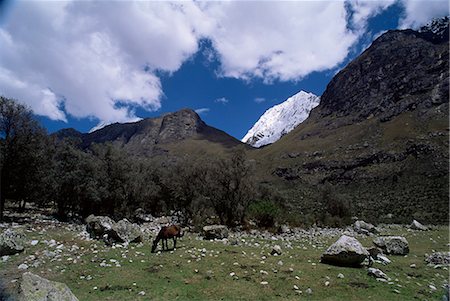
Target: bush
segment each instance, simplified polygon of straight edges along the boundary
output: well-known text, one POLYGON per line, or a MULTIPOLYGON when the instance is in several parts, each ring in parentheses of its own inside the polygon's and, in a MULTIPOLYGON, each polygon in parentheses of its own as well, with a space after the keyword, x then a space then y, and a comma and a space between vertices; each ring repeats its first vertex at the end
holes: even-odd
POLYGON ((350 224, 352 223, 351 217, 352 213, 351 212, 350 202, 348 200, 344 200, 342 197, 335 193, 333 187, 329 184, 325 184, 322 193, 322 199, 323 209, 322 213, 320 217, 320 222, 327 226, 339 227, 350 224))
POLYGON ((258 226, 266 228, 274 227, 277 219, 278 219, 281 212, 280 207, 274 202, 267 200, 261 200, 263 201, 258 201, 250 204, 249 209, 249 217, 255 220, 258 226))

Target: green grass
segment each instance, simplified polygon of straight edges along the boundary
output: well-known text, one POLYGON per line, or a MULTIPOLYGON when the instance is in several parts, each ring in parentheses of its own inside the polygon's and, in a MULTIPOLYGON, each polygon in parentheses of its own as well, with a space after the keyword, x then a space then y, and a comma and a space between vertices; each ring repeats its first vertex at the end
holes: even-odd
MULTIPOLYGON (((48 261, 36 268, 30 267, 30 271, 52 280, 66 283, 80 300, 299 300, 299 294, 293 288, 296 284, 303 292, 300 299, 313 300, 441 300, 443 292, 441 286, 448 277, 448 271, 425 266, 424 254, 448 249, 448 227, 443 227, 427 232, 410 232, 399 230, 384 234, 404 234, 409 241, 411 253, 406 257, 400 256, 390 256, 392 263, 387 266, 374 266, 382 269, 392 280, 394 284, 382 283, 368 276, 366 269, 346 268, 320 264, 320 256, 326 247, 337 239, 321 237, 311 240, 307 237, 299 241, 291 241, 292 249, 285 247, 286 242, 278 241, 274 242, 251 238, 247 238, 237 246, 225 245, 221 242, 215 242, 199 240, 195 234, 189 234, 179 241, 179 248, 173 252, 152 254, 148 243, 140 246, 130 245, 128 249, 107 247, 101 242, 79 240, 74 233, 63 227, 56 227, 38 235, 40 229, 37 225, 32 232, 27 233, 28 239, 38 239, 42 241, 36 246, 29 246, 24 253, 12 257, 5 263, 0 263, 2 278, 6 280, 10 292, 15 293, 18 288, 18 282, 10 283, 13 278, 20 279, 21 274, 16 267, 32 254, 41 259, 43 248, 54 250, 41 242, 52 237, 67 248, 75 244, 81 249, 71 252, 64 250, 60 260, 48 261), (284 251, 281 256, 269 256, 271 246, 276 243, 281 245, 284 251), (110 259, 118 260, 121 266, 99 267, 103 259, 111 264, 110 259), (439 289, 433 294, 428 287, 431 283, 439 289), (312 289, 312 295, 305 294, 307 287, 312 289), (76 264, 66 259, 78 257, 76 264), (341 272, 346 278, 340 279, 336 276, 341 272), (261 285, 260 281, 267 281, 268 285, 261 285), (268 275, 261 274, 260 270, 267 271, 268 275), (416 269, 410 268, 412 263, 416 264, 416 269), (146 292, 144 296, 137 294, 142 291, 146 292), (93 280, 85 280, 89 274, 93 280), (235 273, 237 277, 232 277, 229 273, 235 273), (330 286, 325 286, 326 281, 330 282, 330 286), (398 288, 400 295, 393 290, 398 288), (281 260, 283 265, 277 264, 281 260)), ((371 238, 365 238, 360 241, 366 246, 371 246, 371 238)))

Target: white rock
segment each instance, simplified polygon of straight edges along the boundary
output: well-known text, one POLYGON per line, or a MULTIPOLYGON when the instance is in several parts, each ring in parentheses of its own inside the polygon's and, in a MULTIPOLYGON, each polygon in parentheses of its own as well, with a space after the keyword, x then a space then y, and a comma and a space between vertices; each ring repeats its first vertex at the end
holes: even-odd
POLYGON ((23 263, 19 265, 18 268, 20 270, 24 270, 28 269, 29 266, 27 264, 23 263))
POLYGON ((33 240, 29 243, 33 246, 34 246, 38 244, 39 242, 39 240, 33 240))
POLYGON ((343 279, 344 277, 345 276, 341 273, 340 272, 337 276, 338 278, 343 279))

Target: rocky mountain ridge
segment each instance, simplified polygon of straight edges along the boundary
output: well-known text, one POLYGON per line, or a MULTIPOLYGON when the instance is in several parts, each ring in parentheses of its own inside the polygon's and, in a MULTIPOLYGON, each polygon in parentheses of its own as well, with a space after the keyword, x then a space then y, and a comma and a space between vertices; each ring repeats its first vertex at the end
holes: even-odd
POLYGON ((238 140, 234 138, 222 131, 209 126, 191 109, 183 109, 173 113, 168 113, 156 118, 147 118, 137 122, 127 123, 117 123, 108 125, 100 129, 90 133, 81 133, 73 129, 64 129, 57 132, 54 135, 59 138, 72 137, 81 139, 81 144, 84 149, 95 143, 101 143, 110 142, 117 146, 122 147, 131 154, 138 155, 155 155, 167 152, 166 146, 192 140, 203 141, 207 143, 219 144, 223 148, 230 148, 241 144, 238 140))

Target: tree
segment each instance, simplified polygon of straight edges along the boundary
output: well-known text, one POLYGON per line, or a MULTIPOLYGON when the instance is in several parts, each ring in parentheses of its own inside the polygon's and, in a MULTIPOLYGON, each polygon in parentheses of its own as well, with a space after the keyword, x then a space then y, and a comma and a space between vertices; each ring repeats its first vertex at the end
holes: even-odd
POLYGON ((39 161, 44 158, 42 156, 45 144, 43 141, 46 135, 44 130, 33 117, 32 111, 28 108, 14 100, 3 97, 0 97, 0 221, 3 220, 4 207, 6 198, 12 198, 18 200, 25 200, 31 196, 33 191, 37 190, 39 185, 35 185, 39 179, 38 173, 42 170, 39 161))
POLYGON ((255 188, 255 183, 253 175, 253 167, 247 159, 243 149, 239 148, 234 150, 230 159, 222 159, 209 165, 208 175, 204 179, 207 181, 205 195, 209 196, 212 206, 218 215, 222 223, 232 226, 237 222, 242 222, 244 218, 250 203, 255 197, 256 193, 255 188))

